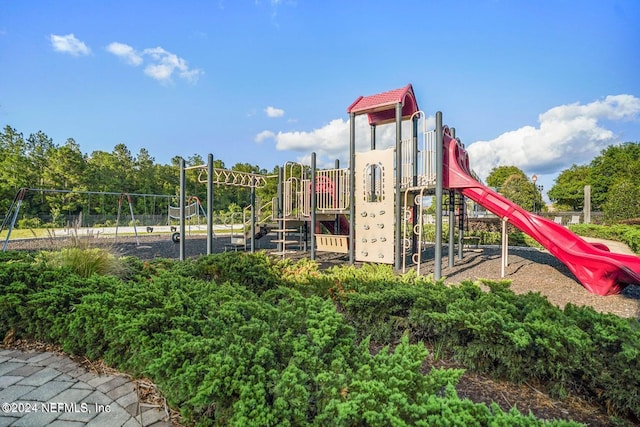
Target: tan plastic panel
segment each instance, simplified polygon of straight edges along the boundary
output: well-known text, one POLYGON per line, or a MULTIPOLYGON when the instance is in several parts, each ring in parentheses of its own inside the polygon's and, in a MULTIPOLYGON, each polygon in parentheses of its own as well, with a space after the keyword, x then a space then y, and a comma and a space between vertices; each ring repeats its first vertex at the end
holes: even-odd
POLYGON ((368 152, 356 153, 355 166, 355 259, 358 261, 394 264, 394 258, 394 148, 383 150, 373 150, 368 152))

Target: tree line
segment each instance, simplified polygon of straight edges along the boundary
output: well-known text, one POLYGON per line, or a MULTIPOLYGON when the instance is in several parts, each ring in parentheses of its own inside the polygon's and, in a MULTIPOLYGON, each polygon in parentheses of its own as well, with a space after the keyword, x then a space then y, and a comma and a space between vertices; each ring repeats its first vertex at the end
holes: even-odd
MULTIPOLYGON (((588 184, 591 188, 591 208, 595 211, 602 211, 606 221, 613 222, 634 218, 640 218, 640 142, 627 142, 620 145, 613 145, 606 148, 587 165, 573 165, 559 174, 547 194, 556 211, 581 211, 584 207, 584 189, 588 184)), ((521 169, 514 166, 500 166, 493 169, 487 178, 487 185, 497 188, 500 193, 522 207, 532 210, 543 205, 542 192, 521 169)))
MULTIPOLYGON (((180 156, 173 157, 170 164, 158 164, 146 148, 142 148, 134 156, 124 143, 116 144, 111 152, 97 150, 85 155, 74 138, 68 138, 63 145, 58 145, 42 131, 25 136, 7 124, 0 134, 0 213, 7 212, 16 193, 21 188, 31 188, 102 192, 154 194, 168 197, 135 197, 132 201, 136 215, 147 214, 166 215, 169 205, 178 206, 180 156)), ((556 210, 578 211, 584 208, 584 185, 591 185, 592 210, 603 210, 606 220, 613 221, 640 217, 640 142, 629 142, 606 148, 587 165, 573 165, 560 173, 548 194, 556 210)), ((72 193, 29 192, 21 208, 22 218, 50 215, 55 222, 77 214, 114 216, 118 208, 117 195, 109 198, 72 193)), ((502 166, 492 169, 486 183, 520 206, 533 211, 544 210, 542 190, 529 179, 522 170, 514 166, 502 166)), ((250 189, 223 185, 214 185, 214 211, 239 211, 251 203, 250 189)), ((214 159, 214 167, 252 173, 276 175, 279 167, 275 165, 270 172, 257 165, 237 163, 228 169, 221 159, 214 159)), ((187 193, 206 201, 206 185, 199 183, 197 171, 188 171, 187 176, 187 193)), ((261 203, 269 202, 276 194, 277 180, 271 179, 265 188, 257 189, 256 194, 261 203)), ((195 154, 185 159, 187 166, 195 166, 207 163, 200 155, 195 154)), ((290 172, 299 176, 299 165, 296 171, 290 172)))
MULTIPOLYGON (((97 150, 85 155, 80 146, 73 138, 68 138, 61 146, 40 130, 27 136, 8 125, 0 133, 0 211, 4 217, 20 188, 71 190, 79 193, 28 192, 20 210, 22 219, 47 216, 56 225, 63 225, 66 218, 77 215, 81 212, 86 215, 116 216, 119 196, 106 196, 83 194, 79 192, 103 192, 163 195, 167 197, 133 197, 132 202, 136 215, 153 214, 167 216, 168 205, 178 206, 180 156, 173 157, 170 164, 158 164, 146 148, 141 148, 135 156, 123 143, 116 144, 111 152, 97 150)), ((219 185, 214 185, 214 206, 216 211, 238 210, 250 204, 250 189, 219 185)), ((197 197, 206 203, 206 185, 198 182, 198 171, 188 171, 186 186, 188 195, 197 197)), ((267 174, 265 169, 246 163, 237 163, 228 169, 221 159, 214 159, 214 167, 252 173, 267 174)), ((275 193, 276 185, 275 181, 265 189, 257 189, 257 196, 263 200, 270 200, 275 193)), ((205 164, 207 160, 196 154, 185 159, 186 166, 195 166, 205 164)), ((273 170, 277 172, 277 165, 273 170)))

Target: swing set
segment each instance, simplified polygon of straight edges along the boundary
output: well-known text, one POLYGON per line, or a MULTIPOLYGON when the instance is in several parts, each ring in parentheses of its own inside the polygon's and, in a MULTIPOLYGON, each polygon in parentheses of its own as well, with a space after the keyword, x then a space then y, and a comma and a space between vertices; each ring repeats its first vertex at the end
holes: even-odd
MULTIPOLYGON (((29 201, 28 194, 39 194, 43 197, 47 194, 60 194, 64 198, 69 198, 75 195, 86 196, 86 204, 82 204, 82 209, 77 213, 65 215, 64 225, 60 226, 68 234, 73 227, 78 228, 75 232, 82 230, 88 234, 90 229, 98 227, 98 221, 102 220, 101 228, 104 234, 111 231, 107 228, 113 228, 114 239, 117 239, 121 221, 123 204, 127 204, 130 217, 130 223, 133 228, 137 245, 140 245, 137 227, 141 216, 144 222, 153 221, 147 225, 147 232, 153 232, 153 226, 158 225, 160 220, 169 224, 169 217, 155 215, 158 204, 155 199, 167 199, 167 206, 172 196, 166 195, 139 193, 124 193, 74 190, 27 188, 21 188, 17 192, 0 226, 0 233, 7 229, 7 234, 4 240, 2 251, 6 251, 13 231, 16 227, 21 209, 29 201), (117 205, 116 210, 114 227, 107 227, 109 221, 107 213, 106 198, 116 198, 117 205), (138 212, 137 219, 134 207, 134 202, 142 197, 143 213, 138 212), (99 197, 102 201, 92 206, 91 197, 99 197), (147 198, 151 199, 151 212, 149 214, 147 198), (97 209, 100 214, 96 215, 90 212, 97 209)), ((44 228, 51 229, 58 228, 54 222, 49 224, 44 228)))

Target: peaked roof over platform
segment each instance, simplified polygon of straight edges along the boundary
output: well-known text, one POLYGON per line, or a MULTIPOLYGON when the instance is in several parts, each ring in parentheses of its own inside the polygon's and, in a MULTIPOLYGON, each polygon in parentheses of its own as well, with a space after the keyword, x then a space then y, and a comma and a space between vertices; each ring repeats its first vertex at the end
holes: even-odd
POLYGON ((395 107, 399 102, 402 106, 402 119, 408 118, 413 114, 418 111, 418 107, 411 83, 404 87, 377 94, 364 97, 360 96, 348 107, 347 112, 358 115, 367 113, 370 125, 376 125, 388 123, 395 121, 395 107))

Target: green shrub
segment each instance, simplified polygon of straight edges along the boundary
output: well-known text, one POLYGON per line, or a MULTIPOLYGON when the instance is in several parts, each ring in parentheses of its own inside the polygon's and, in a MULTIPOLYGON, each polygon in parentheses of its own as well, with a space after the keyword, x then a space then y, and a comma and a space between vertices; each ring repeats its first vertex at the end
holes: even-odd
POLYGON ((640 206, 637 201, 640 200, 640 188, 637 183, 630 179, 622 179, 612 185, 607 193, 606 200, 602 207, 605 219, 609 222, 615 222, 640 216, 640 206))
MULTIPOLYGON (((475 227, 464 232, 464 236, 477 237, 480 239, 479 244, 484 245, 501 245, 502 241, 502 232, 494 230, 489 227, 475 227)), ((509 246, 517 246, 540 247, 542 246, 524 233, 509 224, 508 231, 509 246)), ((435 225, 429 224, 423 225, 423 239, 430 242, 435 242, 435 225)), ((449 238, 449 232, 446 224, 443 228, 442 237, 442 242, 448 242, 449 238)), ((456 228, 454 236, 457 243, 458 238, 458 228, 456 228)))
POLYGON ((28 325, 30 318, 21 316, 20 309, 25 303, 32 290, 38 283, 41 272, 31 261, 11 256, 16 253, 2 253, 3 262, 0 265, 0 337, 4 337, 12 327, 19 334, 28 325))
POLYGON ((578 224, 569 226, 571 231, 581 236, 598 238, 623 242, 628 245, 633 252, 640 255, 640 227, 633 225, 625 225, 621 224, 611 225, 578 224))
POLYGON ((0 336, 13 327, 17 335, 23 334, 47 341, 54 341, 60 338, 52 328, 55 323, 67 321, 64 316, 79 299, 84 295, 102 291, 104 287, 95 285, 93 279, 85 279, 78 276, 68 267, 64 267, 52 269, 44 267, 41 262, 37 262, 29 255, 20 254, 19 258, 31 259, 33 262, 15 261, 8 261, 0 264, 0 336))
POLYGON ((17 228, 22 229, 30 229, 39 228, 42 226, 42 222, 40 218, 34 217, 30 217, 32 218, 22 218, 18 220, 16 224, 17 228))
MULTIPOLYGON (((598 402, 611 412, 626 416, 640 416, 640 397, 636 392, 640 387, 640 333, 640 326, 637 321, 597 313, 592 310, 584 311, 568 308, 566 313, 538 294, 515 295, 509 288, 508 282, 484 281, 491 291, 485 292, 472 282, 466 282, 453 286, 415 281, 403 283, 400 277, 383 284, 378 276, 368 280, 362 275, 356 281, 338 280, 333 296, 347 317, 361 334, 392 341, 405 331, 409 331, 414 339, 435 344, 471 369, 515 382, 533 382, 548 390, 553 396, 564 398, 569 393, 576 393, 598 402), (626 386, 614 386, 615 381, 626 386)), ((343 274, 348 277, 353 273, 349 267, 343 274)))
MULTIPOLYGON (((180 409, 188 422, 197 425, 435 425, 542 425, 535 418, 460 399, 453 388, 462 370, 432 370, 424 375, 421 370, 426 351, 422 344, 411 345, 406 334, 392 352, 388 347, 372 356, 366 337, 357 345, 358 335, 327 297, 303 296, 298 290, 273 285, 279 273, 296 286, 303 286, 303 277, 318 280, 312 264, 280 264, 261 256, 229 255, 182 263, 160 260, 149 263, 129 263, 133 269, 126 281, 112 276, 91 275, 87 280, 73 273, 69 267, 50 269, 21 259, 0 264, 1 327, 26 335, 59 343, 68 352, 99 358, 134 375, 147 375, 162 389, 171 405, 180 409), (232 259, 241 265, 234 268, 232 259)), ((379 292, 381 296, 390 286, 401 286, 410 296, 397 293, 392 308, 386 311, 383 316, 411 316, 405 306, 425 295, 414 290, 429 290, 428 282, 408 275, 396 278, 387 268, 335 269, 325 278, 335 284, 332 296, 356 312, 361 306, 347 302, 352 293, 379 292), (362 280, 371 272, 375 280, 362 280)), ((444 288, 439 284, 431 287, 442 295, 444 288)), ((556 421, 554 425, 573 425, 556 421)), ((469 287, 474 296, 479 290, 469 287)))
POLYGON ((252 254, 247 254, 240 252, 230 251, 199 258, 195 263, 195 267, 197 270, 200 278, 213 280, 219 283, 223 283, 227 282, 245 286, 254 292, 261 293, 267 290, 277 288, 280 284, 280 280, 273 268, 275 262, 263 252, 259 252, 252 254))
POLYGON ((569 304, 564 311, 566 316, 590 338, 586 340, 587 349, 581 353, 583 374, 587 379, 584 386, 593 395, 598 396, 599 401, 604 402, 611 412, 623 414, 633 414, 638 418, 640 399, 637 392, 640 384, 640 323, 634 319, 622 319, 614 315, 597 313, 591 307, 579 307, 569 304))
POLYGON ((29 263, 33 262, 33 253, 26 251, 13 251, 0 251, 0 263, 7 263, 20 261, 21 262, 29 263))

